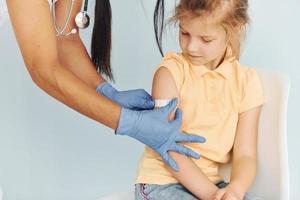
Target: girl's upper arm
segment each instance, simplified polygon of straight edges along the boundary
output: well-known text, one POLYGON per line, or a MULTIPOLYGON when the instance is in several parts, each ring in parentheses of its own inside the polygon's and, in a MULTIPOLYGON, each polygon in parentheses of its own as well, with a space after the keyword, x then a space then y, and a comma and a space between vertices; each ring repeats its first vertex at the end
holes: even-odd
MULTIPOLYGON (((177 98, 179 97, 177 88, 174 80, 171 74, 167 68, 165 67, 161 67, 155 72, 152 85, 152 95, 153 99, 163 99, 168 100, 172 99, 176 97, 177 98)), ((175 116, 175 112, 172 112, 169 116, 169 120, 173 120, 175 116)))
POLYGON ((167 68, 165 67, 161 67, 155 72, 152 85, 152 95, 153 99, 171 99, 177 97, 178 99, 178 91, 174 80, 171 74, 167 68))
POLYGON ((238 123, 237 127, 235 140, 234 142, 233 155, 233 159, 239 159, 239 158, 244 156, 256 158, 257 138, 258 132, 259 118, 262 106, 263 105, 261 105, 240 114, 239 115, 238 123))
POLYGON ((23 57, 26 66, 29 71, 36 70, 33 66, 43 67, 47 64, 53 62, 58 61, 56 35, 49 7, 49 4, 47 0, 7 0, 8 11, 12 23, 13 29, 23 57), (41 65, 34 65, 38 63, 41 65))

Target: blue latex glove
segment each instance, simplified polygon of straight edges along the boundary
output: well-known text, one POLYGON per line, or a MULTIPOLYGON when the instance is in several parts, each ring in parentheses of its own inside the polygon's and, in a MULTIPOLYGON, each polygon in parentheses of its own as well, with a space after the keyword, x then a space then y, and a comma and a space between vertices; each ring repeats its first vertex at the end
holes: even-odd
POLYGON ((146 110, 153 109, 154 107, 154 102, 151 97, 145 90, 141 89, 124 91, 119 91, 112 87, 110 83, 105 82, 101 84, 96 89, 97 93, 101 94, 105 96, 111 100, 117 103, 121 106, 132 110, 146 110))
POLYGON ((160 155, 164 162, 168 164, 173 170, 178 171, 179 169, 177 165, 173 159, 169 156, 168 151, 172 151, 180 153, 184 155, 197 159, 201 158, 199 154, 186 147, 176 142, 198 142, 202 143, 205 142, 205 138, 199 136, 181 133, 179 132, 182 122, 182 113, 180 109, 176 109, 175 118, 173 121, 168 121, 168 117, 171 112, 176 108, 177 103, 177 99, 173 99, 169 104, 165 106, 158 109, 153 110, 135 111, 128 109, 122 108, 119 122, 116 134, 122 135, 126 135, 136 139, 141 142, 145 144, 151 148, 160 155))

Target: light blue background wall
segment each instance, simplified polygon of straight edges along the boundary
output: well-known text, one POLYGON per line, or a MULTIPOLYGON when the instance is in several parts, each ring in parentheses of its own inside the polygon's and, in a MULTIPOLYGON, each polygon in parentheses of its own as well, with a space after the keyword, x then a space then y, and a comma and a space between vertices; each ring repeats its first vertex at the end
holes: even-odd
MULTIPOLYGON (((91 200, 103 195, 118 191, 124 191, 133 185, 138 159, 143 149, 143 145, 126 137, 114 136, 113 131, 75 112, 48 96, 33 84, 25 68, 9 22, 7 22, 0 29, 0 137, 0 183, 3 187, 5 200, 91 200)), ((292 85, 289 102, 288 121, 288 144, 291 181, 291 200, 300 199, 300 185, 299 136, 298 118, 300 97, 299 93, 300 75, 299 47, 300 43, 300 1, 296 0, 250 0, 252 23, 241 62, 247 65, 259 68, 267 68, 282 71, 290 76, 292 85)), ((154 1, 144 0, 142 6, 139 0, 130 0, 124 1, 112 0, 113 16, 113 66, 117 82, 116 86, 120 89, 144 88, 150 92, 153 69, 161 59, 155 44, 152 26, 152 13, 154 6, 154 1)), ((83 40, 89 50, 91 27, 82 33, 83 40)), ((165 49, 177 48, 176 39, 167 39, 165 49)), ((168 8, 172 7, 174 3, 169 3, 168 8)), ((175 36, 176 32, 170 35, 175 36)))

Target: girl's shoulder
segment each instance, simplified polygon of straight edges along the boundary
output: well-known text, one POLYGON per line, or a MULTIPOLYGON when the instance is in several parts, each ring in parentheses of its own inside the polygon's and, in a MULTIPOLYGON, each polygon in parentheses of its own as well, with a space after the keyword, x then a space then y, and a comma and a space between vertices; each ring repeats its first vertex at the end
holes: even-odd
POLYGON ((164 56, 161 62, 160 62, 159 66, 164 66, 168 68, 175 68, 182 73, 186 73, 184 72, 187 71, 189 67, 189 65, 188 63, 182 54, 182 53, 171 52, 167 52, 164 56))
POLYGON ((235 60, 233 63, 233 70, 234 70, 237 77, 237 78, 241 80, 242 79, 246 79, 246 80, 250 78, 250 79, 255 76, 258 76, 257 68, 255 67, 250 66, 241 64, 238 60, 235 60))
POLYGON ((182 71, 184 63, 184 61, 180 53, 171 52, 167 52, 159 63, 157 67, 157 69, 161 67, 165 67, 171 69, 182 71))
POLYGON ((171 61, 175 62, 180 65, 180 64, 183 65, 186 61, 183 56, 182 53, 171 52, 167 52, 164 56, 162 60, 163 61, 171 61))
POLYGON ((154 72, 155 73, 162 67, 167 68, 171 74, 175 81, 177 88, 180 89, 186 76, 187 76, 188 64, 181 53, 169 52, 165 54, 165 55, 159 64, 156 68, 154 72))
POLYGON ((237 81, 239 84, 240 104, 239 109, 239 113, 241 113, 260 105, 264 103, 266 99, 265 95, 264 97, 263 83, 261 79, 258 71, 257 68, 256 68, 240 64, 236 66, 240 73, 239 74, 239 80, 237 81))
POLYGON ((236 83, 238 83, 238 87, 239 87, 241 92, 244 93, 248 90, 249 91, 254 89, 258 91, 260 91, 262 87, 262 82, 258 71, 257 69, 259 68, 251 67, 246 65, 242 65, 238 62, 237 61, 235 66, 236 76, 236 83))

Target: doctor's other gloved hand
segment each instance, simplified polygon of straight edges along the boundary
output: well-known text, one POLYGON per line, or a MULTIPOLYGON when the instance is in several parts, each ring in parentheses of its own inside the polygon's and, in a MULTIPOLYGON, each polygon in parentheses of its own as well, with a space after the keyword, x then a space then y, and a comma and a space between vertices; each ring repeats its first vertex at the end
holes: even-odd
POLYGON ((186 147, 176 142, 192 142, 205 143, 205 138, 200 136, 192 135, 179 132, 182 122, 182 113, 180 109, 177 109, 175 113, 175 118, 173 121, 169 121, 168 118, 169 114, 176 108, 177 104, 177 99, 175 98, 167 105, 158 109, 153 110, 135 111, 126 108, 122 108, 118 126, 115 133, 118 135, 126 135, 132 137, 148 146, 158 153, 167 165, 168 164, 173 170, 177 171, 179 170, 178 166, 173 159, 169 156, 168 151, 173 151, 197 159, 201 158, 199 154, 186 147))
POLYGON ((132 90, 124 91, 119 91, 115 89, 112 85, 106 82, 105 82, 101 84, 96 88, 97 93, 101 94, 104 96, 117 103, 121 106, 132 110, 149 110, 154 108, 154 102, 152 99, 151 95, 148 94, 145 90, 141 89, 132 90))

